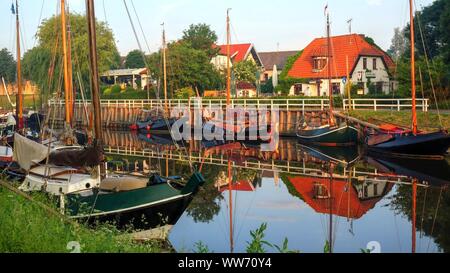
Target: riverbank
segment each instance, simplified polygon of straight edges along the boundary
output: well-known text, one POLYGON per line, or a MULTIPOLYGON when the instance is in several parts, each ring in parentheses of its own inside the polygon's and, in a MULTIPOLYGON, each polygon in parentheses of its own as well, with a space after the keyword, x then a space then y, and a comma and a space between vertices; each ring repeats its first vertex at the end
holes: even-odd
POLYGON ((162 246, 160 242, 135 243, 131 236, 124 236, 125 233, 118 231, 113 225, 103 225, 93 229, 88 228, 81 224, 67 220, 38 205, 38 202, 47 206, 51 209, 56 209, 44 195, 40 194, 32 194, 34 202, 9 190, 0 185, 0 253, 65 253, 77 251, 77 246, 80 245, 80 252, 85 253, 153 253, 168 252, 162 246))
MULTIPOLYGON (((376 111, 360 110, 358 111, 351 111, 350 116, 364 121, 369 122, 373 119, 379 120, 396 124, 401 125, 407 127, 411 126, 411 111, 403 111, 399 112, 395 111, 376 111)), ((417 114, 419 129, 426 131, 433 131, 439 128, 440 126, 439 116, 435 113, 429 112, 418 112, 417 114)), ((443 128, 448 129, 450 128, 450 114, 448 113, 441 114, 442 126, 443 128)))

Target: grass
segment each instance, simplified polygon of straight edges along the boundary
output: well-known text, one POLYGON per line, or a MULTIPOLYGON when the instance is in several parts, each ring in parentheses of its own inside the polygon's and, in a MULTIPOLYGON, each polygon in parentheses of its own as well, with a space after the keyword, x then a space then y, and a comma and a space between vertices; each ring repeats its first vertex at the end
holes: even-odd
MULTIPOLYGON (((10 191, 0 185, 0 253, 66 253, 71 252, 70 242, 75 242, 79 243, 81 253, 154 253, 163 251, 160 244, 157 242, 142 244, 137 244, 133 242, 131 236, 120 236, 126 233, 120 232, 111 225, 102 225, 94 229, 90 229, 83 225, 74 222, 64 221, 59 217, 50 213, 31 201, 10 191)), ((32 195, 33 199, 52 207, 51 203, 45 195, 38 193, 32 195)))
MULTIPOLYGON (((368 121, 373 118, 378 120, 382 120, 384 121, 409 127, 411 126, 411 112, 407 111, 398 112, 394 111, 371 111, 362 110, 358 111, 351 111, 350 114, 351 116, 359 119, 364 121, 368 121)), ((431 131, 435 130, 440 127, 439 116, 435 113, 430 113, 418 112, 418 123, 419 129, 427 131, 431 131)), ((441 114, 443 128, 450 129, 450 114, 448 113, 441 114)))

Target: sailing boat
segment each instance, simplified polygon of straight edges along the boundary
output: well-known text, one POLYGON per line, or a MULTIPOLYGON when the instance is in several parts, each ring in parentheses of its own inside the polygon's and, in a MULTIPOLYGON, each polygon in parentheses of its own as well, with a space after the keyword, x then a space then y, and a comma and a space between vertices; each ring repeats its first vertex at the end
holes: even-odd
POLYGON ((415 61, 414 19, 413 12, 414 8, 412 0, 410 0, 410 29, 411 34, 410 38, 411 42, 411 73, 412 95, 412 129, 403 129, 391 124, 386 124, 381 126, 380 130, 374 134, 367 136, 365 142, 369 149, 369 152, 380 154, 384 156, 419 159, 428 159, 443 160, 450 146, 450 136, 448 132, 443 130, 431 133, 419 131, 417 122, 416 103, 415 61))
MULTIPOLYGON (((163 23, 162 43, 163 45, 162 51, 163 57, 163 77, 164 99, 164 110, 163 117, 154 117, 150 116, 146 118, 146 120, 137 121, 137 122, 129 127, 133 131, 143 131, 150 132, 154 134, 169 134, 172 127, 177 120, 174 118, 168 118, 170 116, 168 104, 167 87, 167 73, 166 56, 167 48, 165 31, 163 23)), ((156 115, 161 115, 158 111, 156 115)))
POLYGON ((297 131, 297 135, 301 142, 310 143, 323 146, 348 146, 355 145, 358 140, 358 130, 344 122, 337 124, 333 111, 333 97, 331 77, 331 48, 330 27, 329 12, 327 15, 327 61, 328 79, 329 101, 330 106, 326 118, 322 118, 322 114, 318 116, 323 120, 316 123, 308 122, 307 123, 306 118, 300 122, 297 131))
POLYGON ((93 0, 86 0, 89 38, 89 56, 90 61, 92 101, 94 112, 94 123, 95 139, 93 145, 82 150, 65 151, 60 153, 58 158, 47 158, 46 162, 51 162, 55 165, 37 165, 36 168, 44 169, 44 175, 30 169, 33 164, 43 161, 48 155, 48 147, 38 143, 33 143, 26 139, 18 137, 18 141, 22 141, 19 150, 14 149, 14 153, 22 168, 30 171, 20 189, 27 191, 36 190, 42 190, 61 197, 61 208, 68 208, 67 212, 69 217, 79 219, 95 219, 119 214, 121 215, 149 209, 156 206, 188 198, 205 182, 200 173, 195 172, 187 182, 176 179, 165 178, 155 175, 149 178, 145 178, 128 175, 114 175, 104 178, 103 158, 101 117, 99 91, 99 81, 96 49, 95 14, 93 0), (90 172, 82 170, 88 168, 90 172))

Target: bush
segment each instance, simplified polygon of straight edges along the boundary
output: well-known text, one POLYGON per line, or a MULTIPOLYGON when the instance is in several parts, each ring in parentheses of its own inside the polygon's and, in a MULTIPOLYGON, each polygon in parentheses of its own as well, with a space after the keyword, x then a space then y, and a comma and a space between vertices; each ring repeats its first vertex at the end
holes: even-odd
POLYGON ((115 85, 111 87, 111 93, 113 94, 117 94, 121 92, 122 90, 122 89, 119 85, 115 85))
POLYGON ((111 94, 112 92, 111 88, 107 88, 103 91, 103 95, 106 96, 112 95, 111 94))
POLYGON ((176 91, 174 95, 174 98, 177 99, 187 99, 195 96, 195 93, 191 87, 186 87, 176 91))

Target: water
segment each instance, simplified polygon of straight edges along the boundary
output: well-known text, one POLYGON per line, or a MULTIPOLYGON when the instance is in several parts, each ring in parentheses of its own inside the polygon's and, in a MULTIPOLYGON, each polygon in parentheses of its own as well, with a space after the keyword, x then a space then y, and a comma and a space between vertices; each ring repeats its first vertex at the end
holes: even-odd
MULTIPOLYGON (((166 139, 147 135, 136 136, 125 133, 107 132, 106 137, 109 145, 106 150, 112 160, 125 162, 129 171, 148 172, 152 170, 171 175, 190 174, 190 164, 198 167, 203 160, 202 172, 207 182, 193 198, 190 204, 175 224, 169 237, 171 243, 178 252, 192 252, 196 250, 196 244, 202 242, 210 251, 218 253, 245 252, 251 237, 250 232, 267 223, 264 240, 280 246, 287 237, 289 249, 304 252, 323 253, 326 242, 331 240, 333 252, 359 252, 363 249, 375 247, 382 252, 450 252, 450 195, 446 185, 450 182, 450 169, 447 162, 401 161, 390 161, 366 155, 362 148, 328 148, 308 147, 298 144, 296 139, 282 139, 278 153, 261 153, 257 147, 250 147, 232 156, 228 167, 229 158, 226 150, 218 149, 205 159, 201 143, 186 143, 186 149, 179 149, 166 139), (231 172, 233 182, 230 189, 228 182, 228 171, 231 172), (412 203, 414 188, 416 188, 416 207, 412 203), (415 229, 411 220, 415 211, 416 217, 415 229)), ((274 247, 265 246, 266 252, 278 252, 274 247)))

